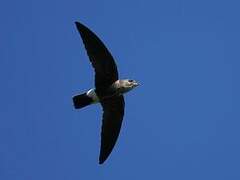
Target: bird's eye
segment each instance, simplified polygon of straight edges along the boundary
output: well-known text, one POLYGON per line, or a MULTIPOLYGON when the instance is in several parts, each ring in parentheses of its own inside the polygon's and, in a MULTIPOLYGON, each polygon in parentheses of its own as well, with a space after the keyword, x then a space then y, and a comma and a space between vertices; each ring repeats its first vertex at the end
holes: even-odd
POLYGON ((128 82, 133 82, 133 80, 128 80, 128 82))

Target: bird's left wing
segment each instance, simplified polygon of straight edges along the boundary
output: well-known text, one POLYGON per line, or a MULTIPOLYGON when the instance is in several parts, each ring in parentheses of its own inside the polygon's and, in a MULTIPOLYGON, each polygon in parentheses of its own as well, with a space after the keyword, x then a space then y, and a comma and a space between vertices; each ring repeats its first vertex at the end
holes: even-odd
POLYGON ((121 94, 120 96, 116 96, 106 99, 104 99, 101 103, 104 112, 103 113, 102 129, 101 136, 101 146, 99 159, 99 163, 101 164, 107 159, 111 152, 116 142, 120 132, 121 127, 124 114, 124 109, 125 105, 124 98, 121 94))

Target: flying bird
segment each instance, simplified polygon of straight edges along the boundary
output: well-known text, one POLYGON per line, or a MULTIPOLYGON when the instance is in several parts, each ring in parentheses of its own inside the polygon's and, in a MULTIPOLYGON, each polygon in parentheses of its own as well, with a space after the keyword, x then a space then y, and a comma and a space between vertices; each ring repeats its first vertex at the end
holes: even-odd
POLYGON ((100 39, 88 28, 79 22, 75 22, 77 29, 79 32, 88 55, 90 61, 94 69, 95 73, 95 88, 93 88, 84 93, 77 95, 73 97, 73 104, 76 109, 79 109, 95 103, 100 103, 103 109, 102 123, 101 134, 101 143, 99 159, 99 164, 102 164, 108 157, 112 151, 119 135, 121 127, 124 114, 124 109, 125 105, 124 98, 123 94, 128 92, 133 89, 139 85, 137 81, 130 79, 126 79, 120 80, 118 76, 118 72, 116 64, 112 56, 106 47, 100 39))

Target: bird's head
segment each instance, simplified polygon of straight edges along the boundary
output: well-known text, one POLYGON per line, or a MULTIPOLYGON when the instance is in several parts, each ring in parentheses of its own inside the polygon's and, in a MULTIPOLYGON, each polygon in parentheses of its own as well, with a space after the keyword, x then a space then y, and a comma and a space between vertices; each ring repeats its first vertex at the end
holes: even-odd
POLYGON ((128 87, 134 88, 140 85, 139 84, 137 81, 131 79, 127 79, 125 80, 126 84, 124 84, 128 87))
POLYGON ((137 81, 130 79, 123 79, 125 80, 120 80, 120 86, 123 92, 124 93, 125 93, 133 89, 138 86, 139 86, 139 83, 137 81))

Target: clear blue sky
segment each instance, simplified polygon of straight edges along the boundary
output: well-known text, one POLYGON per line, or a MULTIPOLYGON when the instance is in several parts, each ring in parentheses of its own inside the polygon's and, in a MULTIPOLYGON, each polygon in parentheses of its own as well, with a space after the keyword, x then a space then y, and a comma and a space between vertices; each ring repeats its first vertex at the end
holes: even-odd
POLYGON ((29 1, 3 0, 0 4, 0 72, 1 91, 0 96, 0 180, 81 180, 86 179, 111 180, 133 179, 142 180, 150 179, 161 180, 240 180, 240 80, 240 22, 239 1, 205 0, 200 1, 184 0, 134 0, 130 1, 94 0, 85 1, 77 0, 60 1, 36 0, 29 1), (105 43, 115 58, 122 78, 132 78, 137 80, 143 85, 126 95, 126 112, 121 134, 113 152, 104 165, 98 165, 102 109, 98 104, 79 111, 73 110, 71 96, 93 87, 93 71, 74 23, 77 20, 90 27, 105 43))

